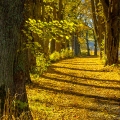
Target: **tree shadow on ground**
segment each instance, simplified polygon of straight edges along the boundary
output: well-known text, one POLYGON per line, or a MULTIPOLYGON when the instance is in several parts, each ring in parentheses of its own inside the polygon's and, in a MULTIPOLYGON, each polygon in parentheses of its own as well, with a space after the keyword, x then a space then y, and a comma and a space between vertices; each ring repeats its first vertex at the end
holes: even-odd
MULTIPOLYGON (((108 107, 111 106, 120 106, 120 98, 114 97, 109 97, 97 95, 87 94, 82 93, 70 90, 61 89, 57 88, 54 88, 54 86, 48 86, 46 85, 50 83, 45 83, 43 84, 42 82, 42 84, 38 82, 34 82, 30 85, 30 89, 36 88, 43 91, 45 90, 46 91, 53 92, 55 94, 65 94, 65 96, 68 95, 72 96, 88 98, 89 101, 93 101, 94 104, 98 104, 100 106, 90 106, 84 105, 84 106, 78 103, 78 104, 73 103, 67 104, 61 104, 57 103, 57 104, 57 106, 66 108, 67 109, 71 108, 80 109, 78 110, 83 109, 83 110, 85 109, 91 112, 94 112, 103 113, 103 109, 104 110, 110 115, 114 115, 116 118, 115 120, 120 120, 118 119, 117 118, 120 117, 119 115, 120 109, 112 109, 108 107), (108 105, 110 106, 107 106, 108 105)), ((38 99, 34 101, 36 102, 40 102, 44 104, 45 102, 47 106, 56 104, 56 103, 52 102, 48 101, 42 101, 38 99)), ((50 79, 51 80, 57 81, 56 80, 59 82, 63 81, 59 79, 54 79, 53 77, 53 79, 45 76, 46 81, 50 79)), ((77 83, 71 82, 69 83, 75 84, 77 83)), ((67 80, 66 82, 68 82, 67 80)))
MULTIPOLYGON (((82 64, 81 62, 79 63, 72 63, 70 64, 72 65, 79 65, 77 66, 81 65, 93 65, 99 66, 97 65, 104 65, 102 64, 83 64, 85 63, 82 64)), ((61 64, 69 64, 71 63, 63 63, 61 64)))
MULTIPOLYGON (((48 95, 49 94, 51 93, 56 95, 57 96, 61 96, 56 98, 61 99, 63 99, 63 97, 70 96, 71 96, 74 98, 71 103, 67 102, 65 104, 61 102, 62 103, 57 102, 60 101, 55 102, 53 96, 51 96, 53 99, 50 101, 44 100, 46 101, 37 99, 36 98, 35 102, 39 102, 43 104, 44 104, 45 102, 46 106, 52 105, 56 107, 56 105, 63 108, 63 109, 67 109, 69 112, 69 109, 75 109, 78 111, 82 109, 84 111, 86 108, 87 113, 91 113, 93 114, 89 117, 96 116, 94 117, 93 118, 93 120, 119 120, 120 116, 119 114, 120 112, 120 108, 117 107, 120 106, 120 99, 118 95, 117 96, 111 96, 104 94, 98 94, 94 92, 84 92, 80 91, 83 89, 77 89, 80 88, 80 87, 85 89, 86 90, 89 90, 85 88, 90 88, 90 89, 90 91, 92 87, 94 87, 96 91, 96 88, 101 88, 104 92, 104 90, 107 91, 111 90, 114 91, 120 91, 120 87, 115 86, 115 87, 103 85, 103 86, 98 83, 100 82, 104 82, 108 84, 116 83, 114 84, 120 84, 120 81, 115 80, 103 79, 99 79, 90 77, 86 75, 86 77, 84 74, 84 77, 80 76, 77 75, 76 70, 80 71, 101 72, 105 72, 103 71, 96 70, 90 69, 91 70, 85 69, 81 69, 61 66, 57 66, 53 64, 49 69, 47 72, 49 74, 43 74, 38 82, 37 81, 33 81, 33 83, 29 86, 31 90, 32 89, 36 88, 35 90, 37 89, 41 91, 46 91, 48 95), (79 100, 83 101, 80 103, 77 101, 77 103, 74 103, 74 99, 76 98, 80 98, 77 100, 79 100), (74 85, 78 87, 79 88, 69 89, 66 87, 69 86, 72 88, 74 85), (55 70, 63 67, 64 71, 60 70, 62 71, 55 70), (96 82, 99 84, 92 85, 91 81, 92 83, 94 80, 95 84, 96 82), (107 117, 102 119, 103 116, 105 116, 108 115, 107 117), (66 77, 71 78, 68 81, 66 77), (100 119, 95 119, 96 117, 100 117, 100 119), (114 118, 109 118, 110 116, 114 116, 114 118), (68 70, 65 69, 69 69, 68 72, 64 72, 68 70), (72 72, 70 71, 69 73, 69 70, 73 70, 72 72), (90 82, 88 83, 84 81, 88 81, 90 82), (99 114, 100 112, 100 116, 95 114, 99 114), (84 102, 85 104, 81 104, 84 102), (90 104, 87 103, 91 102, 90 103, 90 104), (58 84, 55 83, 60 83, 58 84), (102 114, 104 113, 105 115, 102 114), (64 85, 64 89, 63 87, 64 85), (85 98, 85 102, 84 101, 85 98)), ((74 62, 71 63, 79 65, 79 62, 74 62)), ((71 65, 71 64, 68 59, 67 63, 71 65)), ((65 60, 64 62, 63 60, 61 64, 64 64, 65 60)), ((88 65, 89 62, 88 62, 84 64, 87 65, 88 65)), ((95 62, 90 62, 94 65, 95 62)))
POLYGON ((99 58, 99 56, 92 55, 88 56, 87 55, 78 57, 79 58, 99 58))
MULTIPOLYGON (((82 109, 86 109, 90 111, 97 112, 102 112, 100 108, 98 107, 92 107, 94 106, 90 107, 92 106, 88 106, 77 104, 70 104, 72 103, 68 104, 64 104, 64 105, 57 103, 57 107, 58 106, 62 108, 67 108, 65 109, 69 108, 73 109, 71 108, 82 109)), ((55 105, 56 107, 56 103, 53 102, 55 101, 51 101, 45 100, 35 99, 34 102, 40 102, 42 104, 46 104, 46 106, 54 106, 55 105)), ((119 108, 116 112, 114 109, 114 111, 110 109, 111 110, 106 111, 109 113, 107 114, 115 115, 119 116, 119 108)), ((114 105, 119 105, 115 103, 117 102, 113 102, 113 100, 110 104, 110 101, 105 100, 101 100, 105 103, 107 102, 107 105, 109 101, 109 104, 114 105)))
MULTIPOLYGON (((67 61, 61 61, 63 65, 64 64, 76 64, 76 65, 88 63, 86 64, 93 64, 97 65, 95 63, 97 62, 85 62, 79 61, 81 62, 75 61, 74 62, 72 61, 73 62, 67 61)), ((100 64, 98 65, 102 65, 104 64, 100 64)))
POLYGON ((81 77, 77 76, 73 73, 72 75, 72 73, 70 74, 65 73, 58 71, 53 68, 50 68, 47 72, 51 74, 65 75, 70 77, 79 78, 81 80, 89 80, 87 79, 94 81, 99 81, 110 82, 119 83, 120 85, 120 81, 114 80, 108 80, 104 79, 106 80, 102 79, 92 78, 88 76, 81 77))
MULTIPOLYGON (((77 105, 71 104, 70 107, 72 107, 73 109, 73 107, 77 109, 86 109, 91 112, 95 112, 96 114, 100 113, 98 114, 102 113, 101 114, 104 112, 102 111, 106 111, 106 115, 114 116, 115 117, 111 117, 111 118, 113 120, 120 120, 120 114, 119 116, 120 109, 116 111, 108 108, 104 108, 103 110, 101 108, 97 107, 87 107, 89 106, 82 107, 81 105, 77 105)), ((104 115, 101 116, 99 115, 100 119, 98 120, 106 120, 110 119, 110 118, 110 117, 106 118, 108 117, 104 117, 104 115)), ((97 120, 97 115, 95 115, 96 117, 97 120)), ((92 118, 95 119, 95 117, 92 118)), ((91 117, 90 115, 89 117, 91 117)))
MULTIPOLYGON (((102 69, 98 70, 85 69, 77 68, 64 67, 66 66, 62 67, 64 66, 58 66, 52 65, 52 68, 63 68, 73 70, 77 70, 84 71, 97 72, 108 72, 110 71, 106 71, 102 69)), ((83 65, 82 63, 81 65, 83 65)), ((87 63, 87 65, 88 65, 88 64, 87 63)), ((92 65, 93 65, 93 64, 92 63, 92 65)), ((95 63, 95 65, 96 65, 96 64, 95 63)))
POLYGON ((56 78, 49 77, 44 75, 42 75, 43 78, 48 79, 54 81, 62 82, 67 83, 73 84, 74 85, 87 86, 97 88, 107 89, 120 90, 120 87, 114 87, 104 86, 99 86, 101 85, 97 86, 99 85, 93 85, 91 84, 78 82, 74 81, 66 80, 64 78, 64 80, 56 78))
POLYGON ((120 104, 119 101, 120 103, 120 98, 109 97, 105 97, 96 95, 85 94, 77 92, 72 91, 68 90, 70 91, 65 90, 55 89, 51 87, 44 86, 36 82, 33 82, 30 86, 30 88, 36 88, 45 90, 52 91, 58 93, 66 94, 69 95, 81 97, 82 96, 93 99, 97 99, 101 100, 112 101, 116 103, 116 104, 120 104))

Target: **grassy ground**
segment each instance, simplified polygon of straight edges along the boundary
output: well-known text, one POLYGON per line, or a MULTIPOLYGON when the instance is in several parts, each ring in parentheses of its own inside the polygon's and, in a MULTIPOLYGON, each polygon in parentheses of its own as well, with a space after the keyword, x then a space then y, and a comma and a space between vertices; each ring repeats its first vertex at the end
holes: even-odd
POLYGON ((93 58, 88 57, 84 58, 76 58, 72 59, 64 60, 60 62, 52 64, 52 66, 47 70, 49 71, 45 73, 38 79, 36 79, 32 78, 33 83, 32 84, 27 86, 27 90, 30 107, 34 118, 34 120, 120 120, 120 75, 119 68, 117 68, 113 66, 104 68, 102 64, 99 60, 99 58, 93 58))

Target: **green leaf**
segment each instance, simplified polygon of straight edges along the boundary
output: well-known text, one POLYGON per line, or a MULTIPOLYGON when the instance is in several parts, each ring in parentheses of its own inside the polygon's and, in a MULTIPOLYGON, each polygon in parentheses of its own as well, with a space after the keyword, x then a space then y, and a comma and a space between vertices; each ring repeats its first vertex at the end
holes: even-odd
POLYGON ((67 41, 69 38, 69 36, 66 36, 67 41))

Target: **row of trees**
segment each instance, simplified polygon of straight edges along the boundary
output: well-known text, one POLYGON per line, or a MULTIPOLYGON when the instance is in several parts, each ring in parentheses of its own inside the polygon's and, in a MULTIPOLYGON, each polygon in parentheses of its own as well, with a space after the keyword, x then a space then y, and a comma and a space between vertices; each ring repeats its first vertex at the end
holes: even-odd
MULTIPOLYGON (((65 23, 64 19, 70 20, 70 24, 73 21, 69 18, 77 18, 73 15, 69 17, 69 11, 74 11, 75 13, 77 6, 78 8, 78 2, 65 0, 67 1, 58 0, 54 1, 50 0, 49 1, 41 0, 16 0, 18 1, 10 0, 1 0, 0 3, 0 15, 1 13, 0 20, 0 53, 1 51, 0 58, 0 111, 0 117, 6 117, 6 119, 12 119, 13 115, 15 117, 20 117, 22 113, 26 113, 25 117, 29 117, 27 118, 21 118, 24 119, 32 119, 30 112, 28 103, 25 86, 26 81, 30 81, 30 77, 29 70, 30 66, 36 64, 36 60, 34 55, 30 49, 25 46, 29 46, 31 41, 33 46, 36 41, 42 48, 41 52, 45 53, 45 56, 49 55, 48 54, 49 39, 44 39, 48 37, 46 36, 41 37, 31 29, 29 29, 29 34, 30 34, 32 39, 29 39, 23 31, 27 31, 28 29, 25 25, 25 21, 29 19, 30 20, 34 19, 36 21, 40 20, 41 25, 47 25, 54 20, 60 21, 64 23, 65 24, 65 23), (71 5, 69 4, 74 3, 71 5), (20 107, 23 106, 22 108, 20 107)), ((69 33, 68 29, 65 34, 65 39, 63 35, 62 38, 59 34, 57 38, 58 41, 52 38, 51 41, 51 54, 54 50, 59 51, 61 50, 61 49, 66 47, 66 45, 68 37, 66 34, 67 32, 69 33), (61 39, 64 39, 66 42, 61 42, 61 39)), ((60 29, 65 30, 67 30, 61 27, 59 27, 60 29)), ((56 26, 55 24, 56 28, 59 23, 58 23, 56 26)), ((51 35, 54 36, 56 35, 51 35)))
MULTIPOLYGON (((120 13, 120 4, 119 0, 114 1, 106 0, 79 0, 81 1, 73 0, 16 0, 18 1, 10 0, 1 0, 0 3, 0 50, 0 112, 0 117, 6 116, 6 119, 12 119, 12 117, 21 117, 22 113, 26 113, 24 116, 28 118, 21 118, 24 119, 32 119, 32 117, 29 108, 25 86, 26 81, 31 81, 29 71, 31 67, 36 65, 36 59, 35 54, 40 52, 44 54, 47 60, 49 55, 55 51, 61 51, 61 49, 71 48, 75 50, 75 54, 79 53, 80 47, 80 42, 84 41, 88 43, 88 38, 92 36, 95 38, 95 56, 97 53, 97 39, 101 51, 104 51, 106 58, 106 65, 116 64, 118 61, 118 53, 119 33, 119 29, 120 25, 119 21, 120 13), (100 47, 103 40, 104 42, 104 47, 100 47), (94 22, 94 27, 92 26, 94 22)), ((89 46, 87 44, 88 54, 89 56, 89 46)))
POLYGON ((114 1, 110 0, 91 0, 92 10, 93 15, 94 29, 96 34, 96 38, 99 44, 101 52, 101 57, 104 56, 106 60, 106 65, 110 65, 118 63, 118 52, 120 36, 119 37, 120 29, 120 1, 118 0, 114 1), (102 55, 102 50, 105 53, 103 54, 102 55), (101 43, 104 42, 104 44, 101 43), (102 46, 103 45, 105 46, 102 46))

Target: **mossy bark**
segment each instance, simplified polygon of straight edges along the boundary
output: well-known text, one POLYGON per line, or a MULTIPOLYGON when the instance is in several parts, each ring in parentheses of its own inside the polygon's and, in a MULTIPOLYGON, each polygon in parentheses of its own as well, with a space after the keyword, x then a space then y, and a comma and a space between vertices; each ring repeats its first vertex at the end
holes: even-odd
MULTIPOLYGON (((11 119, 12 117, 12 115, 17 118, 18 117, 24 112, 26 112, 30 111, 28 105, 26 106, 22 109, 15 104, 13 106, 13 102, 17 100, 18 101, 29 103, 27 101, 27 97, 25 87, 25 59, 26 61, 25 53, 22 49, 22 45, 23 41, 21 41, 21 31, 23 27, 22 26, 24 18, 23 16, 24 4, 24 0, 16 0, 18 1, 10 0, 2 0, 0 1, 1 5, 0 8, 0 12, 2 17, 0 17, 0 52, 1 50, 0 59, 0 89, 4 84, 4 90, 1 91, 3 95, 5 90, 6 97, 5 95, 4 105, 4 110, 2 106, 2 109, 0 110, 5 112, 1 112, 8 118, 5 119, 11 119)), ((25 116, 29 118, 29 119, 33 119, 32 118, 30 114, 25 116)))

